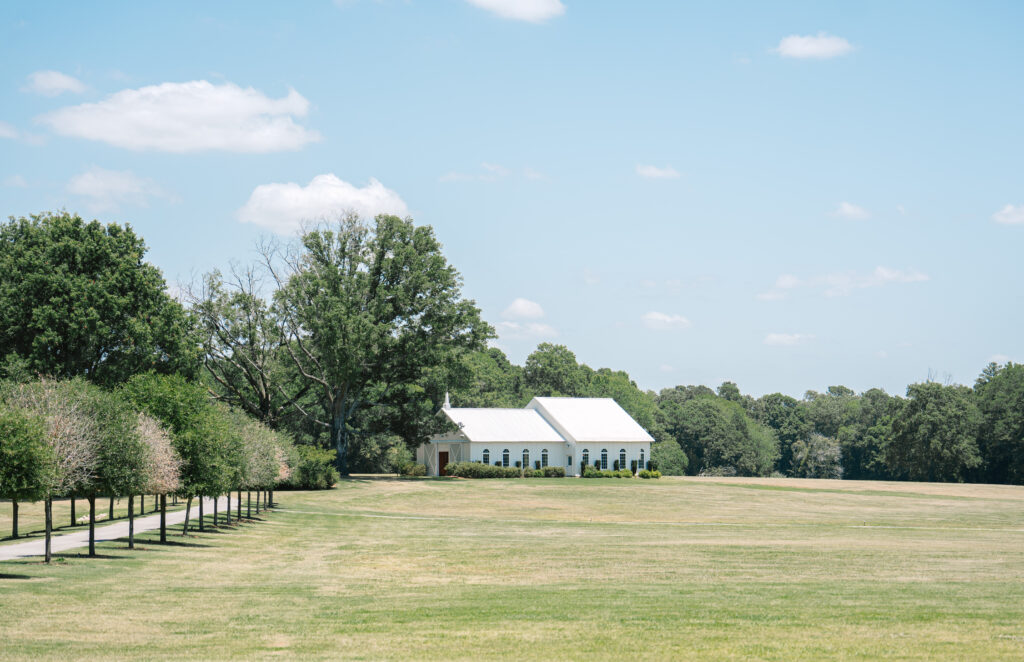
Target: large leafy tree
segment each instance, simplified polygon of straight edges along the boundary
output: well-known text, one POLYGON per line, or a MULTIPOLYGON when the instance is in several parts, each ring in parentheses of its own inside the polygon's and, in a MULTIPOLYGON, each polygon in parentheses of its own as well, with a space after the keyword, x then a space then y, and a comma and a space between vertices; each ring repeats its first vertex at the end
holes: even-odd
POLYGON ((78 216, 65 212, 12 219, 0 227, 0 355, 34 373, 60 378, 83 377, 102 385, 117 384, 139 371, 194 372, 198 361, 183 308, 166 293, 166 285, 158 269, 143 260, 147 247, 129 226, 84 221, 78 216))
POLYGON ((753 404, 753 417, 759 422, 771 428, 779 439, 780 455, 777 465, 777 470, 788 475, 793 469, 793 445, 808 439, 813 427, 807 417, 806 409, 800 401, 792 397, 779 393, 773 393, 762 396, 753 404))
POLYGON ((714 471, 734 471, 737 475, 752 476, 769 475, 778 456, 778 441, 772 430, 748 418, 740 405, 715 396, 700 396, 688 400, 681 405, 674 403, 667 408, 668 432, 675 437, 689 458, 689 468, 691 472, 714 471))
POLYGON ((551 343, 541 343, 527 358, 523 370, 523 384, 531 396, 540 396, 545 397, 556 396, 582 397, 586 395, 593 372, 588 366, 579 364, 574 353, 565 346, 551 343))
POLYGON ((886 448, 886 461, 898 478, 921 481, 955 482, 964 480, 970 471, 982 464, 976 438, 981 418, 970 389, 963 386, 948 386, 931 382, 910 385, 907 390, 907 401, 892 423, 892 437, 886 448))
POLYGON ((975 384, 975 399, 983 417, 978 439, 984 462, 979 478, 988 482, 1024 484, 1024 365, 1011 363, 1001 366, 990 363, 975 384))
MULTIPOLYGON (((446 260, 430 226, 415 226, 411 220, 380 214, 371 226, 349 216, 333 227, 309 231, 293 249, 265 246, 265 261, 278 286, 275 296, 275 311, 285 335, 284 349, 299 375, 317 394, 317 407, 303 407, 303 414, 330 432, 340 473, 349 472, 348 445, 354 414, 367 405, 394 406, 407 399, 410 385, 420 384, 438 367, 454 370, 464 351, 481 349, 493 330, 482 320, 473 301, 462 298, 460 275, 446 260)), ((433 426, 438 418, 415 416, 416 420, 433 426)), ((425 435, 418 435, 408 443, 417 444, 425 435)))

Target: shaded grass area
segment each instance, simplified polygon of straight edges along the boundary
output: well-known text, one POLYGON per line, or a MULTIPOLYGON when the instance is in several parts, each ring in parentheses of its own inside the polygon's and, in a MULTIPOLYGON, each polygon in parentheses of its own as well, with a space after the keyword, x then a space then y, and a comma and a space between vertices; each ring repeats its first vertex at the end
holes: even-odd
POLYGON ((1000 493, 898 488, 922 497, 907 500, 885 494, 888 484, 815 492, 746 489, 746 483, 672 479, 657 481, 544 480, 530 481, 352 480, 327 493, 278 493, 280 508, 258 521, 154 545, 154 534, 144 534, 133 552, 120 541, 100 546, 101 559, 66 556, 52 567, 26 562, 0 563, 1 659, 183 658, 214 659, 292 658, 313 659, 531 658, 764 659, 1020 659, 1024 654, 1024 508, 1024 489, 1000 493))

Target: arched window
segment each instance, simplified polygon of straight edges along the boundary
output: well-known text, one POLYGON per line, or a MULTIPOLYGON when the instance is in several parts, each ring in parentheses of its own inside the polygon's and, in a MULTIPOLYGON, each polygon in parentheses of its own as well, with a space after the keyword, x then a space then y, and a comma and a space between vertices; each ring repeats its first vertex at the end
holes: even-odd
POLYGON ((504 449, 502 456, 502 466, 507 467, 509 466, 510 457, 510 453, 509 449, 504 449))
POLYGON ((646 469, 645 460, 645 451, 641 448, 640 452, 638 469, 646 469))
POLYGON ((524 448, 522 456, 522 464, 523 468, 529 468, 529 450, 524 448))
POLYGON ((601 469, 603 470, 607 469, 608 465, 608 453, 607 449, 602 449, 601 454, 601 469))
POLYGON ((490 464, 490 454, 488 449, 484 449, 482 452, 482 463, 485 464, 490 464))
POLYGON ((543 448, 541 455, 541 467, 548 467, 548 450, 543 448))
POLYGON ((589 459, 589 449, 583 449, 582 454, 581 468, 588 467, 590 462, 589 459))
POLYGON ((621 470, 627 468, 626 463, 626 449, 620 449, 619 456, 619 464, 621 470))

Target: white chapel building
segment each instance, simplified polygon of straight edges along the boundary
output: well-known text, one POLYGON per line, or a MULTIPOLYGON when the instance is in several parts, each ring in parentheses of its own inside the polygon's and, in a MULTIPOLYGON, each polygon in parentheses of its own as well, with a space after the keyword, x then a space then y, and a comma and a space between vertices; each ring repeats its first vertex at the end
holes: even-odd
POLYGON ((624 410, 612 398, 536 397, 522 409, 502 408, 451 408, 447 398, 441 413, 459 428, 456 432, 435 437, 417 449, 417 461, 426 465, 428 475, 443 475, 444 468, 449 462, 472 461, 492 465, 534 467, 539 460, 541 466, 564 466, 567 476, 580 475, 580 467, 600 462, 601 468, 612 468, 617 459, 621 468, 629 468, 634 459, 642 469, 650 459, 650 446, 654 439, 624 410))

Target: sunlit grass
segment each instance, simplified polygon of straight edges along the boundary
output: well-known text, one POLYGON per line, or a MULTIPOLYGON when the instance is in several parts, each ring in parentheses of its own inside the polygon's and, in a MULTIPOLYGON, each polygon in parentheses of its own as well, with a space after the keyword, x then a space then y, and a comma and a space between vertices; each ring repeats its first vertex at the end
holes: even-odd
POLYGON ((134 553, 120 543, 100 545, 101 559, 69 557, 50 567, 33 562, 0 563, 0 659, 258 658, 335 659, 503 658, 802 659, 843 658, 1020 659, 1024 654, 1024 487, 664 478, 660 481, 552 479, 488 481, 354 479, 326 493, 278 493, 279 511, 227 531, 171 538, 182 545, 159 546, 148 533, 134 553))

